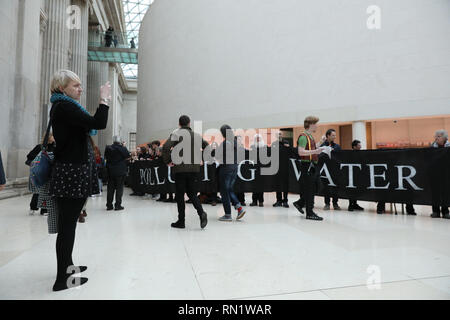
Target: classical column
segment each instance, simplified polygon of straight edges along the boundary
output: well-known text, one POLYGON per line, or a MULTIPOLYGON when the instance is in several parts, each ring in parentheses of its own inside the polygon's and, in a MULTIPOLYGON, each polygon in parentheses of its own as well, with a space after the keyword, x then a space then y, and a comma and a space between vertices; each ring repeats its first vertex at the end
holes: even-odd
POLYGON ((352 138, 353 140, 357 139, 357 140, 361 141, 361 148, 363 149, 367 149, 366 134, 366 125, 364 121, 357 121, 352 123, 352 138))
POLYGON ((69 16, 67 10, 70 4, 69 0, 45 0, 45 12, 48 18, 47 23, 47 27, 43 37, 41 69, 40 102, 42 119, 41 126, 41 134, 45 132, 47 122, 50 102, 50 82, 53 75, 57 70, 68 68, 69 31, 66 23, 69 16))
MULTIPOLYGON (((87 101, 87 108, 90 113, 93 114, 95 113, 99 105, 100 97, 100 89, 101 85, 105 84, 109 79, 109 63, 88 61, 87 66, 88 71, 87 76, 87 85, 85 90, 87 101)), ((103 155, 105 147, 107 143, 105 132, 105 130, 100 130, 97 135, 93 138, 103 155)), ((111 106, 108 118, 108 123, 112 120, 111 106)))
MULTIPOLYGON (((88 49, 88 32, 89 30, 88 25, 89 21, 88 10, 88 5, 86 0, 72 0, 70 5, 74 6, 70 20, 73 25, 69 32, 70 32, 70 52, 71 52, 69 64, 69 69, 77 74, 80 78, 84 89, 87 88, 87 71, 88 49)), ((81 97, 81 104, 86 107, 86 90, 81 97)))

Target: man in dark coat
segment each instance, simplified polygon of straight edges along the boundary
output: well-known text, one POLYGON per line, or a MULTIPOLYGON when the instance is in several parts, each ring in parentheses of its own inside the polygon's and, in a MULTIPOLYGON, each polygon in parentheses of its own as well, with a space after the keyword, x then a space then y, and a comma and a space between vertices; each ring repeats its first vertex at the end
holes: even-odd
POLYGON ((0 151, 0 191, 1 191, 5 188, 6 182, 6 178, 2 162, 1 153, 0 151))
MULTIPOLYGON (((336 143, 334 142, 336 138, 336 131, 333 129, 329 129, 326 133, 325 138, 326 138, 324 142, 319 146, 321 147, 328 146, 332 147, 334 151, 341 151, 341 147, 336 143)), ((340 210, 340 206, 338 204, 338 196, 327 187, 326 185, 325 190, 325 203, 324 210, 330 210, 330 199, 332 196, 333 200, 333 209, 336 210, 340 210)))
POLYGON ((119 137, 115 135, 113 145, 107 146, 105 149, 105 154, 106 164, 109 180, 108 178, 107 193, 107 210, 113 210, 114 193, 116 201, 114 207, 115 211, 123 210, 122 203, 122 199, 124 187, 124 183, 127 171, 127 161, 130 157, 130 154, 126 147, 123 146, 119 137))
POLYGON ((206 227, 207 223, 207 215, 204 211, 197 195, 196 184, 200 171, 200 164, 202 160, 202 149, 205 149, 208 144, 199 134, 194 132, 190 127, 190 118, 184 115, 179 118, 179 128, 174 130, 164 145, 162 156, 164 162, 173 168, 172 172, 175 174, 176 193, 176 197, 178 212, 178 221, 170 225, 174 228, 185 228, 185 204, 184 195, 186 193, 196 209, 200 219, 200 224, 202 229, 206 227))

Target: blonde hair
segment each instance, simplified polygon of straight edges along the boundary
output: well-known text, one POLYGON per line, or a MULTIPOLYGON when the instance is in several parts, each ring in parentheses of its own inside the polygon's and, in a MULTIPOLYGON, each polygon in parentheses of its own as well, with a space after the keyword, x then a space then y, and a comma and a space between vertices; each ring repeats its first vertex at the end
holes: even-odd
POLYGON ((315 124, 318 122, 319 122, 319 118, 314 116, 309 116, 305 118, 304 123, 304 127, 305 129, 309 129, 310 125, 315 124))
POLYGON ((59 87, 66 88, 71 81, 75 81, 79 83, 81 83, 81 81, 79 77, 73 72, 69 70, 58 70, 53 76, 51 81, 50 88, 51 94, 58 93, 61 91, 59 87))
MULTIPOLYGON (((52 132, 50 132, 49 135, 48 140, 50 140, 50 138, 54 138, 54 136, 52 132)), ((45 134, 42 138, 41 143, 42 144, 44 144, 45 136, 45 134)))

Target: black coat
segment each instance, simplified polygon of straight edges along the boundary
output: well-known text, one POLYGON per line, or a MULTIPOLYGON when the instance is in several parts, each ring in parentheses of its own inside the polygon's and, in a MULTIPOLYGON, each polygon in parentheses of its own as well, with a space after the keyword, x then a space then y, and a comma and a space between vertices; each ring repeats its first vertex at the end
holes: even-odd
POLYGON ((0 154, 0 185, 2 185, 6 184, 6 178, 2 162, 1 151, 0 154))
POLYGON ((101 104, 98 108, 94 116, 91 116, 82 111, 79 107, 72 103, 64 101, 59 101, 54 103, 51 110, 51 114, 53 118, 52 128, 54 137, 56 142, 55 155, 55 161, 63 163, 75 163, 79 164, 88 162, 88 134, 91 129, 101 130, 106 128, 107 124, 109 107, 105 105, 101 104))
POLYGON ((114 177, 119 176, 123 176, 127 174, 127 159, 130 158, 130 154, 127 148, 118 143, 114 143, 114 144, 106 147, 105 150, 106 167, 107 167, 109 175, 114 177))

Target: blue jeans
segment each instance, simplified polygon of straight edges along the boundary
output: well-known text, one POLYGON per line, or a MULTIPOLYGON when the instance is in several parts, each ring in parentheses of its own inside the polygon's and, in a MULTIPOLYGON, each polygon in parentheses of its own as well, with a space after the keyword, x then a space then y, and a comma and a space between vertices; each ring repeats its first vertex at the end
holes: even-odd
POLYGON ((224 170, 224 168, 219 168, 219 176, 220 192, 225 213, 225 215, 231 215, 231 207, 230 202, 235 208, 239 208, 240 204, 238 199, 234 192, 234 184, 236 180, 237 176, 237 168, 232 170, 224 170))

